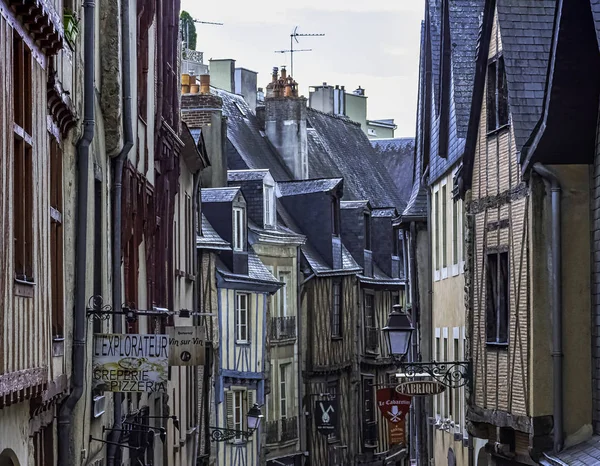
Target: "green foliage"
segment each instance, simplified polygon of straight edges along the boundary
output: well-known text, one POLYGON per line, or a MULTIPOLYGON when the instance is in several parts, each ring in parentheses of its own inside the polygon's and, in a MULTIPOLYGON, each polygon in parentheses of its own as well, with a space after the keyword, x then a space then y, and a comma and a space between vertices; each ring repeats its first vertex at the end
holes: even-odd
POLYGON ((196 27, 192 17, 187 11, 183 10, 180 15, 180 29, 182 40, 186 43, 186 47, 191 50, 196 50, 196 42, 197 38, 196 27))

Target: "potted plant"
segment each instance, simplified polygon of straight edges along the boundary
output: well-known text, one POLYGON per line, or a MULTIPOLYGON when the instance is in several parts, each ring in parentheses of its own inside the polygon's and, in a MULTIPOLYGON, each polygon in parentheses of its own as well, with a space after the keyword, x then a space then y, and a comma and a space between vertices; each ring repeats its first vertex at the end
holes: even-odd
POLYGON ((63 15, 64 21, 64 28, 65 36, 70 45, 74 47, 77 35, 79 31, 78 27, 79 23, 79 19, 77 15, 73 10, 66 8, 63 15))

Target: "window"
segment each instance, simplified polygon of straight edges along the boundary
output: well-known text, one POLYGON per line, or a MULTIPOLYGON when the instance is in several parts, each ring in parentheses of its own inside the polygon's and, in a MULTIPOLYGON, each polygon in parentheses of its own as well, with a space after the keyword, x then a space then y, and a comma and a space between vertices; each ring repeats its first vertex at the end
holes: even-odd
POLYGON ((194 248, 193 235, 194 232, 193 223, 192 200, 190 195, 186 193, 185 196, 185 243, 184 247, 185 255, 185 271, 190 274, 194 274, 193 267, 193 252, 194 248))
POLYGON ((444 184, 441 189, 441 193, 442 203, 441 207, 442 219, 441 243, 442 247, 442 268, 446 268, 448 264, 447 263, 447 194, 446 185, 444 184))
POLYGON ((509 297, 508 256, 508 252, 501 252, 487 254, 486 283, 486 339, 487 343, 506 344, 508 339, 509 297))
MULTIPOLYGON (((225 406, 227 423, 226 428, 235 430, 239 432, 247 430, 247 414, 250 407, 254 405, 255 395, 255 391, 246 389, 245 387, 231 387, 225 393, 225 406)), ((246 439, 240 434, 229 440, 233 443, 239 443, 245 441, 251 442, 253 437, 246 439)))
POLYGON ((249 315, 249 295, 244 293, 238 293, 236 296, 236 343, 249 343, 249 333, 248 329, 249 315))
MULTIPOLYGON (((335 380, 336 381, 327 381, 327 388, 326 393, 333 395, 331 398, 333 400, 339 400, 338 393, 339 395, 339 381, 335 380)), ((338 436, 337 430, 339 425, 339 421, 333 432, 328 435, 328 440, 333 441, 337 440, 338 436)), ((335 409, 339 410, 339 406, 335 409)), ((339 420, 339 415, 337 419, 339 420)))
POLYGON ((245 249, 246 232, 245 221, 245 210, 240 207, 233 207, 234 225, 234 251, 244 251, 245 249))
MULTIPOLYGON (((42 428, 33 435, 34 453, 34 466, 50 466, 54 464, 54 424, 52 423, 42 428)), ((9 459, 9 464, 13 464, 12 463, 9 459)))
POLYGON ((274 186, 270 185, 264 185, 263 191, 264 205, 264 223, 265 227, 274 227, 276 224, 276 212, 275 191, 274 186))
MULTIPOLYGON (((451 389, 447 389, 444 393, 444 418, 450 418, 452 411, 452 402, 451 389)), ((447 335, 444 335, 443 342, 443 361, 446 362, 448 361, 448 340, 447 335)), ((443 330, 446 331, 446 329, 443 330)))
MULTIPOLYGON (((63 337, 64 331, 63 268, 63 248, 62 201, 63 197, 62 192, 62 156, 60 148, 57 141, 51 137, 50 146, 50 226, 51 230, 50 235, 50 270, 52 301, 52 335, 63 337)), ((95 248, 100 250, 99 244, 95 248)))
MULTIPOLYGON (((452 390, 454 394, 454 409, 453 418, 456 424, 459 424, 461 421, 461 398, 462 388, 453 388, 452 390)), ((458 361, 462 360, 459 351, 459 338, 455 335, 454 342, 454 361, 458 361)))
MULTIPOLYGON (((436 327, 435 350, 435 361, 440 362, 441 360, 441 348, 440 329, 436 327)), ((441 412, 441 407, 442 395, 435 395, 435 413, 439 416, 441 412)))
POLYGON ((393 228, 392 233, 392 245, 393 249, 392 254, 394 256, 399 256, 399 241, 400 243, 399 236, 399 230, 393 228))
POLYGON ((375 422, 374 392, 373 385, 373 379, 369 377, 363 379, 363 404, 364 402, 363 416, 364 422, 369 423, 375 422))
POLYGON ((365 249, 368 250, 372 250, 371 229, 371 216, 368 214, 364 214, 365 236, 365 249))
POLYGON ((332 286, 333 292, 332 312, 331 317, 331 333, 332 337, 341 337, 341 282, 337 281, 334 281, 332 286))
POLYGON ((434 256, 435 269, 438 270, 440 269, 440 248, 439 244, 440 240, 439 227, 439 190, 434 192, 434 225, 435 247, 435 258, 434 256))
POLYGON ((14 256, 15 278, 22 281, 33 282, 33 194, 34 186, 33 182, 32 147, 32 61, 31 52, 16 31, 13 35, 13 108, 14 122, 13 145, 14 152, 13 175, 13 202, 14 256))
POLYGON ((339 200, 335 197, 332 198, 331 208, 332 212, 331 211, 332 225, 332 234, 339 237, 340 231, 340 223, 339 204, 339 200))
POLYGON ((286 317, 288 313, 288 286, 290 274, 289 272, 279 272, 279 281, 284 283, 283 287, 280 288, 278 292, 278 297, 279 317, 286 317))
POLYGON ((487 97, 486 101, 487 107, 487 115, 488 133, 508 124, 508 92, 506 82, 504 62, 503 57, 501 56, 489 63, 487 71, 487 97))
POLYGON ((378 347, 378 335, 379 333, 377 329, 374 304, 374 295, 365 292, 364 297, 364 308, 365 330, 365 349, 368 351, 376 351, 378 347))
MULTIPOLYGON (((244 415, 243 410, 244 406, 243 399, 243 391, 239 390, 233 392, 233 416, 232 425, 234 430, 239 431, 243 431, 243 417, 244 415)), ((237 435, 235 438, 237 441, 242 439, 241 435, 237 435)))
POLYGON ((459 243, 459 237, 458 230, 459 232, 458 217, 458 201, 452 201, 452 232, 453 236, 452 243, 452 264, 458 264, 459 259, 458 255, 459 243))
POLYGON ((287 419, 287 392, 288 370, 289 364, 281 364, 279 367, 280 371, 279 376, 279 383, 280 405, 280 415, 281 419, 287 419))

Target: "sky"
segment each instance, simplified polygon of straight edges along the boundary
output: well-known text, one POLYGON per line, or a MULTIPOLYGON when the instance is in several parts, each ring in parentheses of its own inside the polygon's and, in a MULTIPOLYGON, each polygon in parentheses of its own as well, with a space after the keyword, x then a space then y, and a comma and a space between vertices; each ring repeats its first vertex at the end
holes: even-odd
POLYGON ((182 9, 189 12, 193 18, 203 21, 222 22, 223 26, 197 24, 197 50, 204 52, 205 64, 211 58, 231 58, 236 60, 236 66, 258 71, 258 87, 266 88, 274 66, 289 65, 289 54, 275 53, 275 50, 290 49, 290 34, 296 25, 299 33, 324 33, 325 37, 300 37, 294 48, 306 48, 314 51, 294 53, 294 78, 298 82, 301 94, 308 97, 309 87, 326 82, 331 85, 344 85, 347 92, 362 86, 368 99, 368 120, 393 118, 398 127, 395 137, 414 137, 417 94, 420 30, 424 7, 423 0, 298 0, 294 1, 244 0, 201 2, 194 0, 182 0, 182 9))

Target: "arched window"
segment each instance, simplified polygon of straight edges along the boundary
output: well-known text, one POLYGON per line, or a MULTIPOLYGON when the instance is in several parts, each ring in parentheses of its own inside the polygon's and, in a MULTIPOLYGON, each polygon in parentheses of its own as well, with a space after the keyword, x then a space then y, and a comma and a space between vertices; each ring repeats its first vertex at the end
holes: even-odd
POLYGON ((456 460, 455 455, 451 447, 448 451, 448 466, 456 466, 456 460))

